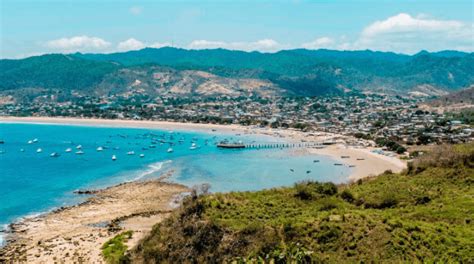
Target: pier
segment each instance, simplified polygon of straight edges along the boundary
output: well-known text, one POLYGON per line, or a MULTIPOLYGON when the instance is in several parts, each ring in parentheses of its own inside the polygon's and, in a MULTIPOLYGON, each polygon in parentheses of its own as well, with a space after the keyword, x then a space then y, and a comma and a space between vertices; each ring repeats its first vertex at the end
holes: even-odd
POLYGON ((295 148, 323 148, 324 145, 328 145, 321 142, 303 142, 299 143, 253 143, 247 144, 243 143, 235 144, 230 143, 222 144, 218 144, 217 147, 222 148, 226 148, 233 149, 237 148, 242 149, 244 148, 249 149, 272 149, 295 148))

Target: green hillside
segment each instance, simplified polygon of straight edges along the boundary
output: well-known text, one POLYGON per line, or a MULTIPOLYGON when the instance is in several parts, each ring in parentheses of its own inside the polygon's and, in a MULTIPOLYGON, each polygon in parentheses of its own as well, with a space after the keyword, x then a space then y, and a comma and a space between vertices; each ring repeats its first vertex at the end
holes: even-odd
MULTIPOLYGON (((221 49, 203 50, 188 50, 168 47, 158 49, 150 48, 122 53, 102 54, 84 54, 78 53, 66 55, 55 54, 39 56, 18 60, 0 60, 0 92, 22 89, 55 89, 62 92, 79 91, 95 91, 113 86, 119 82, 113 78, 131 79, 134 71, 138 68, 152 71, 157 65, 171 68, 177 71, 190 70, 206 71, 223 77, 236 79, 243 78, 252 78, 267 81, 292 95, 315 96, 331 94, 341 94, 348 89, 391 92, 406 95, 408 91, 418 90, 427 92, 423 87, 429 86, 429 93, 442 94, 446 91, 458 90, 474 84, 474 55, 470 53, 447 51, 435 53, 423 52, 412 56, 387 52, 359 51, 307 50, 302 49, 288 50, 272 53, 234 51, 221 49), (128 71, 119 71, 124 69, 131 69, 128 71)), ((117 90, 123 90, 132 83, 123 83, 117 90)), ((142 81, 153 83, 153 77, 142 81)))
POLYGON ((184 205, 168 219, 154 227, 152 232, 126 259, 148 263, 222 263, 229 262, 242 263, 246 262, 261 263, 378 263, 382 262, 395 263, 437 262, 442 263, 472 263, 474 259, 474 228, 473 224, 474 206, 474 144, 441 147, 411 163, 407 171, 398 175, 388 172, 376 177, 341 186, 325 183, 306 182, 297 184, 293 187, 250 192, 240 192, 194 196, 185 201, 184 205))

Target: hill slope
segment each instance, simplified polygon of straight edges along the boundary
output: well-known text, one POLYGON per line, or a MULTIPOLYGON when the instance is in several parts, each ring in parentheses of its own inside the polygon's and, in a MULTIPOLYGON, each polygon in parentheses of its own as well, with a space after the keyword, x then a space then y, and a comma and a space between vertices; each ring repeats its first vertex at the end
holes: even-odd
POLYGON ((179 93, 180 96, 248 95, 248 89, 259 95, 267 95, 269 87, 273 94, 285 94, 309 96, 333 94, 339 94, 351 90, 365 90, 405 94, 410 91, 418 91, 430 94, 441 95, 474 84, 474 54, 451 51, 432 53, 424 52, 411 56, 386 52, 358 51, 307 50, 299 49, 269 53, 234 51, 220 49, 206 50, 187 50, 167 47, 158 49, 147 48, 142 50, 108 54, 77 54, 62 55, 56 54, 33 57, 20 60, 0 60, 0 93, 17 95, 26 89, 26 93, 51 89, 67 98, 73 91, 86 94, 94 93, 99 94, 105 90, 113 94, 122 92, 135 86, 136 80, 149 85, 143 89, 153 95, 174 94, 171 90, 174 86, 161 85, 153 76, 162 70, 173 73, 185 87, 189 93, 179 93), (215 87, 215 91, 200 93, 195 88, 201 85, 207 85, 211 91, 215 87), (261 90, 253 85, 256 81, 263 84, 261 90), (252 80, 252 85, 248 86, 248 80, 252 80), (141 72, 137 78, 137 72, 141 72))
POLYGON ((291 188, 283 188, 252 192, 243 192, 194 196, 185 201, 184 206, 169 219, 155 226, 151 234, 127 257, 139 263, 219 263, 233 261, 260 261, 280 263, 288 263, 293 261, 309 263, 386 262, 396 263, 405 262, 474 262, 472 217, 474 213, 474 144, 451 147, 443 147, 415 161, 406 173, 398 174, 386 173, 377 177, 363 180, 353 184, 338 187, 328 183, 300 183, 291 188))

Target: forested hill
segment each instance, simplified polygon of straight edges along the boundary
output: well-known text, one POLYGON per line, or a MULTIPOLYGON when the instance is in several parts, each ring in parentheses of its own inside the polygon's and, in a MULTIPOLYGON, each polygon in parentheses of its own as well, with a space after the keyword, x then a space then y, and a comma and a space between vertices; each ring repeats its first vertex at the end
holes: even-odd
MULTIPOLYGON (((141 50, 108 54, 84 54, 78 53, 66 55, 54 54, 34 57, 18 60, 0 60, 0 91, 11 93, 19 89, 54 89, 62 92, 85 91, 97 93, 106 90, 111 93, 128 89, 137 80, 141 83, 146 83, 145 91, 160 94, 180 85, 191 87, 185 94, 194 95, 203 95, 198 92, 201 86, 210 87, 217 85, 220 91, 228 91, 228 94, 245 95, 242 91, 251 90, 258 94, 261 88, 273 90, 272 94, 309 95, 339 94, 352 90, 365 90, 403 94, 414 91, 432 95, 438 95, 468 87, 474 83, 474 54, 455 51, 445 51, 434 53, 423 51, 412 56, 387 52, 359 51, 312 50, 298 49, 269 53, 234 51, 221 49, 201 50, 189 50, 167 47, 159 49, 147 48, 141 50), (173 76, 189 77, 183 83, 176 79, 170 84, 156 78, 172 71, 173 76), (260 83, 255 88, 255 82, 260 83)), ((217 95, 218 93, 206 91, 206 95, 217 95)))

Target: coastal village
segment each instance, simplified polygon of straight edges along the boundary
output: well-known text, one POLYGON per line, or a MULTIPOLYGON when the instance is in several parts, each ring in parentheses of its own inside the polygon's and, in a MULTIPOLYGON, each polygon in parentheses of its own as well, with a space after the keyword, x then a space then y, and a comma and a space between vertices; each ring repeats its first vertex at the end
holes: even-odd
POLYGON ((451 113, 445 113, 419 107, 425 103, 422 97, 364 93, 342 96, 320 97, 275 97, 271 98, 251 97, 182 98, 170 97, 151 98, 138 92, 120 96, 96 97, 77 95, 70 100, 58 103, 55 98, 43 97, 36 98, 32 103, 20 103, 14 104, 4 100, 0 107, 0 116, 24 116, 67 117, 168 121, 197 123, 230 124, 306 131, 310 133, 323 132, 354 137, 363 142, 374 142, 378 145, 401 154, 410 146, 446 143, 459 143, 472 141, 474 137, 474 127, 467 121, 459 119, 451 113))

